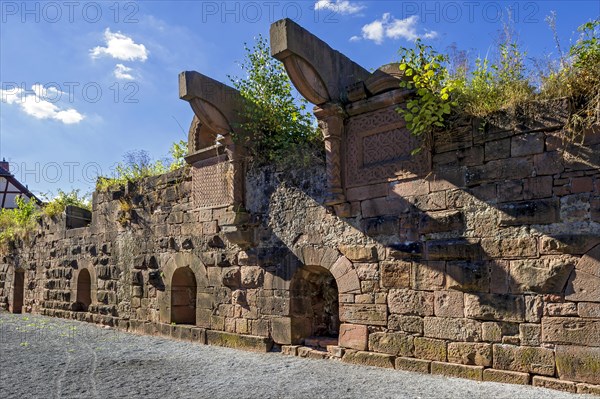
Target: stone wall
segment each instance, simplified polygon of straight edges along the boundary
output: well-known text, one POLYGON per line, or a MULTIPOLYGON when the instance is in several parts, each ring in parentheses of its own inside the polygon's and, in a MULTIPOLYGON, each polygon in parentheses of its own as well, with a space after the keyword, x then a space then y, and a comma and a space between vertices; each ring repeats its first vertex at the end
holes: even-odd
MULTIPOLYGON (((155 334, 204 343, 262 351, 281 349, 284 353, 316 358, 339 357, 348 362, 483 380, 537 385, 580 392, 600 392, 600 129, 589 132, 583 144, 564 144, 561 134, 568 108, 565 101, 537 103, 483 121, 464 118, 452 131, 436 133, 419 155, 409 155, 418 142, 411 138, 396 110, 411 93, 399 89, 394 67, 386 66, 370 74, 354 64, 337 71, 352 71, 350 81, 305 90, 317 104, 316 112, 325 135, 327 162, 308 169, 283 172, 271 167, 246 171, 238 156, 244 152, 225 138, 223 146, 194 145, 187 168, 93 196, 92 222, 88 227, 74 228, 63 218, 42 221, 39 232, 4 256, 0 265, 0 304, 16 312, 19 273, 24 273, 24 311, 94 322, 137 333, 155 334), (215 167, 210 179, 226 179, 227 200, 211 206, 195 189, 208 172, 203 162, 208 151, 218 151, 218 163, 236 171, 233 181, 215 167), (328 96, 334 91, 344 98, 328 96)), ((206 95, 201 85, 184 93, 195 114, 190 135, 201 138, 222 134, 235 114, 229 102, 206 95)), ((327 47, 321 50, 337 63, 352 62, 327 47)), ((289 25, 285 34, 299 33, 316 48, 319 42, 289 25)), ((307 59, 295 58, 295 68, 311 68, 307 59)), ((283 52, 287 61, 304 53, 283 52)))

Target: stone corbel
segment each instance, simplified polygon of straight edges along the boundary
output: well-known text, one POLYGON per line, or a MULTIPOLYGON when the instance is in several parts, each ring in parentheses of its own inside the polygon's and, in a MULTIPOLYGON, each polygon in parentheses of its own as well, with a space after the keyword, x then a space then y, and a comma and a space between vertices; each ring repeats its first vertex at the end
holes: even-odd
POLYGON ((328 102, 343 103, 347 101, 348 95, 346 88, 355 83, 366 80, 370 75, 368 71, 339 52, 333 49, 320 39, 289 19, 283 19, 272 24, 270 30, 271 55, 275 58, 282 61, 296 89, 310 102, 319 106, 328 102))
POLYGON ((181 73, 179 77, 180 98, 189 102, 195 116, 190 129, 188 144, 189 154, 186 158, 187 163, 194 164, 212 158, 226 155, 232 171, 231 193, 232 199, 232 205, 238 209, 242 209, 244 201, 244 149, 234 143, 231 132, 241 135, 247 134, 240 128, 243 122, 240 118, 240 110, 243 106, 243 99, 237 90, 192 70, 181 73))

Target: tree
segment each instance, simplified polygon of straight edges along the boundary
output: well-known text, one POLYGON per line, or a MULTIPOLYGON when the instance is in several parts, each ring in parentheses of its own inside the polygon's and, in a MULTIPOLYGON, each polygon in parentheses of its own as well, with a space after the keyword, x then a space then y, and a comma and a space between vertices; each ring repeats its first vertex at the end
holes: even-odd
POLYGON ((242 137, 234 134, 233 139, 245 146, 253 160, 259 164, 274 163, 295 163, 305 161, 314 153, 320 141, 320 136, 313 116, 307 110, 307 100, 295 98, 291 82, 282 64, 271 57, 267 41, 262 36, 258 36, 252 49, 245 44, 245 59, 239 64, 247 76, 243 78, 228 76, 234 86, 241 94, 245 101, 241 116, 245 121, 240 127, 250 135, 242 137))

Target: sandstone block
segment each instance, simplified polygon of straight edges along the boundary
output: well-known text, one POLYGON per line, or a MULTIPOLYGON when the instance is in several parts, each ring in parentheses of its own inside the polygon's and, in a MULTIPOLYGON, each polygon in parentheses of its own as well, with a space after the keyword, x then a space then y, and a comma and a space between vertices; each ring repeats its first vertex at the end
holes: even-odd
POLYGON ((482 340, 489 342, 502 342, 502 330, 499 322, 482 322, 482 340))
POLYGON ((415 357, 422 359, 428 360, 441 361, 446 361, 447 357, 447 350, 446 341, 428 338, 420 337, 414 337, 415 357))
POLYGON ((368 330, 366 325, 344 324, 340 325, 339 341, 339 345, 343 347, 348 348, 359 350, 363 350, 363 351, 367 349, 368 335, 368 330))
POLYGON ((390 355, 369 352, 357 351, 356 352, 352 351, 353 352, 346 352, 341 360, 346 363, 377 367, 390 368, 394 368, 394 357, 390 355))
POLYGON ((340 304, 340 321, 356 324, 376 325, 385 326, 387 325, 387 309, 386 305, 380 304, 340 304))
POLYGON ((323 351, 316 350, 308 347, 303 347, 303 346, 298 348, 298 356, 300 357, 318 360, 322 360, 327 358, 328 357, 328 353, 323 351))
POLYGON ((541 324, 530 324, 524 323, 519 325, 520 334, 519 334, 520 344, 524 346, 539 346, 541 343, 541 324))
POLYGON ((359 262, 368 262, 377 261, 377 251, 374 245, 365 246, 351 245, 342 245, 338 248, 342 254, 352 261, 359 262))
MULTIPOLYGON (((292 333, 292 319, 288 317, 275 317, 271 319, 271 335, 275 343, 286 345, 289 345, 296 342, 298 337, 294 337, 292 333)), ((301 329, 303 332, 311 330, 309 326, 307 330, 301 329)))
POLYGON ((490 285, 490 270, 487 262, 466 261, 449 261, 446 266, 447 281, 446 285, 447 289, 456 290, 466 292, 488 292, 490 285))
POLYGON ((556 354, 556 365, 559 378, 566 380, 595 384, 600 384, 600 348, 596 347, 570 346, 558 345, 555 350, 556 354))
POLYGON ((414 349, 413 336, 402 333, 371 333, 369 336, 369 350, 371 351, 385 353, 398 356, 413 356, 414 349))
POLYGON ((268 352, 272 346, 272 342, 269 338, 245 335, 241 335, 219 331, 208 330, 206 333, 207 344, 252 351, 259 352, 268 352))
POLYGON ((452 318, 430 317, 425 317, 424 322, 424 335, 428 337, 458 341, 465 341, 469 342, 481 340, 481 322, 475 320, 463 318, 452 318))
POLYGON ((470 259, 477 260, 481 258, 483 254, 479 246, 478 241, 463 239, 452 239, 448 240, 433 240, 427 241, 426 246, 427 252, 430 260, 455 260, 470 259))
POLYGON ((559 211, 560 207, 558 200, 554 199, 542 199, 538 200, 533 200, 503 204, 498 207, 500 214, 499 226, 514 226, 532 224, 548 224, 555 223, 560 221, 560 215, 559 211))
POLYGON ((582 394, 588 394, 593 395, 600 396, 600 385, 593 385, 580 383, 578 384, 577 385, 577 393, 582 394))
POLYGON ((526 295, 525 298, 525 321, 532 323, 540 323, 543 312, 543 303, 541 295, 526 295))
POLYGON ((447 348, 448 354, 448 362, 457 363, 468 365, 484 366, 488 367, 492 365, 492 345, 484 343, 474 343, 453 342, 449 343, 447 348))
POLYGON ((532 381, 533 386, 546 388, 564 391, 569 392, 576 393, 577 391, 576 383, 568 381, 562 381, 558 379, 546 377, 538 376, 533 376, 532 381))
POLYGON ((423 334, 423 318, 419 316, 410 316, 393 314, 388 317, 388 328, 392 330, 398 330, 410 333, 423 334))
POLYGON ((554 353, 551 349, 532 347, 524 347, 502 344, 493 344, 493 366, 495 369, 534 373, 549 376, 554 376, 554 353))
POLYGON ((527 260, 511 261, 510 273, 511 279, 510 288, 512 293, 519 293, 532 292, 544 294, 554 293, 558 294, 562 292, 573 269, 575 265, 568 259, 554 259, 550 261, 535 260, 527 260))
POLYGON ((567 317, 544 317, 542 320, 542 338, 544 343, 558 343, 593 346, 600 346, 600 320, 592 319, 587 319, 567 317))
POLYGON ((433 315, 434 309, 434 296, 432 292, 409 290, 411 289, 390 289, 388 296, 388 305, 391 313, 425 316, 433 315))
POLYGON ((381 262, 381 283, 383 288, 410 288, 411 262, 397 261, 390 262, 389 260, 385 262, 381 262))
POLYGON ((445 211, 441 212, 434 212, 424 213, 421 217, 419 223, 419 232, 422 234, 426 234, 453 231, 461 231, 465 229, 465 222, 463 213, 459 211, 445 211))
POLYGON ((511 371, 499 370, 488 368, 483 371, 483 381, 515 384, 524 385, 529 385, 530 381, 530 375, 527 373, 515 372, 511 371))
POLYGON ((578 269, 579 265, 578 263, 576 270, 571 275, 567 283, 565 299, 570 301, 583 302, 600 302, 600 277, 593 274, 590 274, 578 269))
POLYGON ((445 262, 415 262, 412 268, 411 285, 413 289, 420 290, 436 290, 444 288, 445 276, 445 262))
POLYGON ((301 346, 297 345, 282 345, 281 349, 281 353, 284 355, 297 356, 298 354, 298 348, 301 346))
POLYGON ((459 291, 434 291, 434 312, 437 317, 455 317, 460 318, 464 317, 464 306, 463 293, 459 291))
POLYGON ((410 371, 410 372, 429 373, 430 369, 431 361, 413 358, 397 357, 395 360, 395 368, 399 370, 410 371))
POLYGON ((523 296, 519 295, 487 294, 465 294, 465 315, 470 318, 485 320, 497 320, 514 321, 519 322, 524 321, 524 301, 523 296))
POLYGON ((578 313, 580 317, 589 318, 600 318, 600 303, 593 303, 581 302, 577 304, 578 308, 578 313))
POLYGON ((482 375, 484 367, 480 366, 472 366, 448 363, 439 362, 433 361, 431 364, 431 374, 444 375, 444 376, 469 379, 478 381, 482 381, 482 375))
POLYGON ((546 303, 544 309, 544 316, 578 316, 577 304, 570 302, 564 303, 546 303))

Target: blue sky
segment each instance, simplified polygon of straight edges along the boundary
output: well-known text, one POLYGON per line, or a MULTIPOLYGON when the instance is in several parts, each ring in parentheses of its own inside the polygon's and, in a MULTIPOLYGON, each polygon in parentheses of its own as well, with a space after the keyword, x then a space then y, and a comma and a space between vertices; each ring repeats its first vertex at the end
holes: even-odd
POLYGON ((510 9, 516 33, 529 58, 557 54, 551 32, 544 20, 554 10, 557 15, 557 30, 564 50, 577 38, 576 27, 600 15, 600 1, 368 1, 323 0, 319 1, 172 1, 107 1, 43 2, 1 1, 0 42, 0 156, 5 157, 17 178, 36 193, 56 193, 58 189, 92 191, 97 174, 108 175, 127 151, 146 150, 155 159, 166 157, 171 142, 186 138, 193 113, 187 103, 178 99, 178 73, 185 70, 196 70, 228 84, 227 75, 241 75, 237 63, 244 55, 243 44, 260 34, 267 37, 271 22, 286 17, 291 18, 366 68, 371 69, 396 60, 398 48, 410 45, 418 36, 442 52, 453 43, 475 56, 488 55, 510 9))

